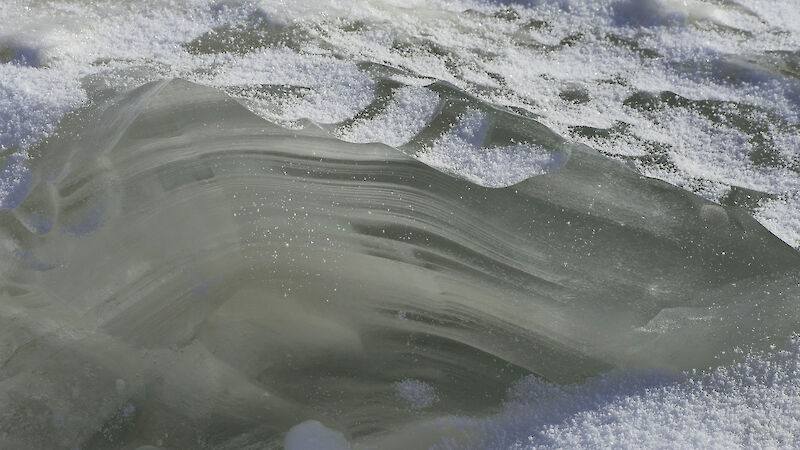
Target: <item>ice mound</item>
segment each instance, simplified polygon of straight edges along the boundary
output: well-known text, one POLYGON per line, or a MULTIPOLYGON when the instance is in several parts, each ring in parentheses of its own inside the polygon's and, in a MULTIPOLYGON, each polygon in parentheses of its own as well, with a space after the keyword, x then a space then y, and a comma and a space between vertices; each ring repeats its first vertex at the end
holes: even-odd
MULTIPOLYGON (((668 372, 730 364, 737 346, 765 350, 797 330, 800 289, 800 256, 741 209, 717 205, 668 184, 642 176, 588 148, 565 141, 534 120, 477 102, 447 84, 427 85, 442 101, 431 123, 399 150, 382 144, 349 144, 319 129, 287 130, 255 115, 221 91, 176 79, 147 84, 72 113, 29 165, 28 189, 13 207, 0 212, 0 418, 4 443, 14 448, 141 446, 239 448, 249 445, 325 444, 406 448, 495 437, 452 418, 496 413, 512 383, 533 374, 542 390, 575 384, 619 366, 668 372), (474 110, 490 123, 489 144, 526 139, 564 156, 561 167, 505 188, 487 188, 438 171, 408 155, 408 148, 425 148, 459 127, 465 112, 474 110)), ((580 405, 598 391, 577 389, 574 399, 580 405)))

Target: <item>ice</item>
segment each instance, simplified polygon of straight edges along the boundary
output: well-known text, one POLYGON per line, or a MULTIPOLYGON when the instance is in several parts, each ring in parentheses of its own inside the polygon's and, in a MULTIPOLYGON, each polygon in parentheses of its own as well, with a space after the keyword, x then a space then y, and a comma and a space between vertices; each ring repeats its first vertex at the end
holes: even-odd
MULTIPOLYGON (((23 201, 33 180, 28 169, 42 159, 60 161, 54 154, 65 149, 46 147, 61 119, 71 111, 151 81, 179 77, 226 91, 265 119, 295 128, 317 125, 350 142, 379 142, 401 148, 433 123, 442 99, 428 85, 444 80, 472 101, 513 109, 523 117, 535 119, 565 137, 586 144, 640 172, 723 203, 734 189, 751 189, 755 200, 747 208, 763 226, 793 247, 800 248, 800 96, 797 67, 800 38, 800 8, 795 0, 753 0, 746 2, 655 0, 536 0, 512 4, 500 1, 272 1, 154 0, 140 3, 8 0, 0 4, 0 208, 11 209, 23 201), (190 51, 189 43, 233 26, 250 33, 264 23, 262 33, 297 28, 301 37, 276 42, 266 39, 245 50, 190 51), (359 115, 376 100, 378 84, 393 79, 392 100, 374 115, 359 115), (637 105, 632 100, 643 93, 667 100, 637 105)), ((483 432, 478 448, 580 447, 797 447, 798 432, 798 350, 794 341, 787 350, 741 356, 742 363, 685 375, 617 372, 563 388, 532 377, 516 385, 501 414, 486 420, 458 419, 454 423, 483 432)), ((567 156, 531 142, 493 145, 486 110, 471 108, 443 127, 425 147, 412 149, 420 161, 483 186, 502 187, 563 167, 567 156)), ((46 215, 47 194, 33 192, 37 208, 27 212, 14 211, 23 229, 84 239, 102 227, 102 208, 69 218, 46 215)), ((448 402, 445 393, 411 377, 395 384, 392 399, 427 412, 448 402)), ((124 373, 106 374, 109 381, 97 394, 96 411, 140 412, 112 399, 137 390, 130 366, 124 373)), ((334 445, 349 448, 343 435, 311 420, 295 426, 285 445, 334 445)), ((14 248, 12 235, 3 240, 11 261, 36 271, 35 277, 52 276, 67 251, 53 250, 52 262, 14 248)), ((704 322, 674 312, 639 329, 651 333, 704 322)), ((85 332, 80 326, 68 331, 63 322, 73 313, 61 310, 47 326, 73 337, 85 332)), ((55 410, 44 422, 67 429, 76 416, 55 410)), ((113 285, 146 272, 151 265, 142 262, 137 272, 101 282, 113 285)), ((352 349, 360 344, 352 335, 327 327, 352 349)), ((166 362, 192 352, 172 343, 166 362)), ((17 292, 22 279, 11 278, 7 292, 17 292)), ((236 399, 256 398, 247 386, 236 399)), ((647 279, 652 295, 658 294, 659 282, 647 279)), ((16 340, 2 354, 16 352, 16 340)), ((415 316, 411 312, 401 314, 410 323, 415 316)), ((178 376, 166 385, 182 386, 178 376)), ((230 375, 222 363, 214 370, 230 375)))
MULTIPOLYGON (((738 419, 723 423, 722 443, 790 442, 795 425, 782 396, 793 399, 795 360, 769 347, 797 330, 800 256, 741 209, 714 204, 674 186, 642 176, 587 147, 560 141, 530 119, 458 97, 459 90, 431 84, 446 106, 433 122, 444 123, 427 142, 477 146, 510 138, 521 123, 539 132, 531 136, 565 154, 563 166, 503 189, 483 187, 438 171, 387 145, 346 143, 317 129, 289 130, 263 120, 221 91, 178 79, 154 82, 100 102, 64 122, 76 128, 54 134, 38 152, 50 157, 30 159, 30 191, 22 203, 0 213, 2 286, 0 306, 0 420, 11 448, 38 448, 165 443, 169 447, 280 445, 295 425, 313 419, 342 432, 353 446, 415 448, 437 443, 492 448, 534 444, 557 446, 667 442, 678 429, 689 443, 710 432, 693 423, 691 413, 728 421, 727 402, 736 402, 738 419), (769 362, 752 370, 729 361, 751 357, 769 362), (641 421, 653 411, 675 411, 675 419, 641 421), (751 431, 749 418, 767 416, 767 426, 751 431), (524 378, 502 406, 508 387, 524 378), (756 401, 740 393, 756 388, 756 401), (683 378, 673 372, 696 368, 683 378)), ((315 445, 308 439, 344 445, 344 437, 308 423, 291 433, 287 445, 315 445)))

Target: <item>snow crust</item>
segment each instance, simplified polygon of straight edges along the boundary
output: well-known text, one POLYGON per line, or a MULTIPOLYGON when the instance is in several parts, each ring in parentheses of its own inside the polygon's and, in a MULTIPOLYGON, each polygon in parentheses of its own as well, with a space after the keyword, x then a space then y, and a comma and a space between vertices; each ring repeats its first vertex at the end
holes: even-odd
POLYGON ((431 148, 420 152, 419 159, 429 165, 444 171, 458 174, 467 179, 481 185, 492 187, 500 187, 515 184, 533 176, 545 173, 562 165, 567 160, 565 155, 545 149, 534 144, 524 144, 486 147, 483 143, 488 131, 489 124, 483 115, 474 110, 466 113, 456 125, 435 142, 431 148))

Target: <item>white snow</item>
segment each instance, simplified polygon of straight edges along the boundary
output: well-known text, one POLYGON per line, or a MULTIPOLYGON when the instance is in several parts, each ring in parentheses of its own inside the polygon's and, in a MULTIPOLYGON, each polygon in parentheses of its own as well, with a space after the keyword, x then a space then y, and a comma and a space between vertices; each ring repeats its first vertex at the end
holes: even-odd
POLYGON ((287 450, 348 450, 351 448, 349 444, 342 433, 330 429, 326 427, 318 421, 310 420, 294 426, 288 432, 284 442, 284 448, 287 450))
POLYGON ((477 111, 472 110, 462 116, 456 126, 435 142, 430 149, 422 150, 417 156, 422 162, 446 172, 455 173, 482 186, 495 187, 508 186, 557 168, 567 160, 565 155, 547 150, 535 144, 524 144, 487 147, 482 144, 490 126, 485 117, 477 111))
POLYGON ((408 86, 396 90, 389 105, 379 115, 368 120, 359 121, 338 133, 341 139, 356 143, 378 142, 397 147, 407 143, 428 123, 433 116, 439 103, 439 96, 428 89, 420 87, 408 86))
POLYGON ((419 380, 411 379, 405 379, 394 384, 399 396, 406 401, 411 409, 424 409, 432 406, 440 400, 434 387, 429 384, 419 380))

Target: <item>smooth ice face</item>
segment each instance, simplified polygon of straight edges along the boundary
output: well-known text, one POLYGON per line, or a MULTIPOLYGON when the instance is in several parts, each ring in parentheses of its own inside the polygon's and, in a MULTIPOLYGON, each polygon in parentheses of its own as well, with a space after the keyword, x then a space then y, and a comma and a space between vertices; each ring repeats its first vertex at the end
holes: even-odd
MULTIPOLYGON (((76 115, 62 124, 64 138, 50 141, 31 162, 30 192, 21 204, 0 214, 2 249, 0 256, 0 427, 15 448, 66 446, 106 449, 110 444, 237 448, 253 443, 281 445, 292 426, 311 420, 325 424, 302 435, 358 444, 422 418, 453 413, 480 414, 495 408, 509 385, 530 372, 555 382, 569 382, 620 365, 680 369, 718 364, 720 352, 736 346, 764 346, 797 330, 800 256, 740 210, 722 207, 662 182, 644 178, 582 146, 570 145, 538 123, 495 110, 488 134, 503 137, 512 122, 534 134, 537 144, 564 162, 559 168, 507 188, 486 188, 449 176, 383 144, 349 144, 312 131, 289 131, 266 122, 217 91, 177 80, 150 84, 76 115), (422 389, 430 395, 417 407, 406 398, 422 389)), ((447 118, 436 117, 414 140, 433 143, 447 132, 447 118)))

